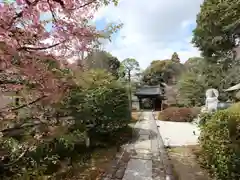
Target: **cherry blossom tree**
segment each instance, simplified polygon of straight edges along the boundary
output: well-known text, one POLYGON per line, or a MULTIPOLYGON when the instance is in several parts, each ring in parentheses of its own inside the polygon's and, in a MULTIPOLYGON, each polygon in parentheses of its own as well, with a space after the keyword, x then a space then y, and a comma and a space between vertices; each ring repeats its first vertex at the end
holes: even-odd
POLYGON ((31 102, 42 97, 58 97, 67 90, 69 86, 72 82, 63 70, 61 69, 67 65, 66 60, 74 56, 77 52, 84 51, 90 51, 100 36, 107 35, 102 31, 97 31, 95 27, 89 23, 93 18, 94 14, 101 5, 106 5, 112 2, 116 4, 117 0, 18 0, 14 1, 0 1, 0 88, 0 92, 13 91, 19 92, 28 89, 28 95, 33 94, 36 99, 31 102), (52 28, 45 28, 48 24, 52 28), (50 18, 43 18, 44 16, 50 18))

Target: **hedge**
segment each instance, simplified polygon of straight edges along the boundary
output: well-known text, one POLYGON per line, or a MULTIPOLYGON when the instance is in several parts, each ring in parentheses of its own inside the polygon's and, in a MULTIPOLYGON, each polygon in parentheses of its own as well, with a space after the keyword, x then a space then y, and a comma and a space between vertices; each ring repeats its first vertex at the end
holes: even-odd
POLYGON ((229 111, 234 112, 240 111, 240 103, 236 103, 234 104, 228 108, 229 111))
POLYGON ((164 110, 159 113, 158 119, 164 121, 182 122, 192 122, 194 118, 196 118, 200 111, 199 108, 184 108, 174 107, 170 107, 164 110))
POLYGON ((114 79, 114 77, 110 75, 106 72, 98 70, 100 71, 90 71, 82 74, 82 81, 79 81, 78 86, 70 92, 70 95, 67 101, 70 111, 71 115, 76 119, 76 125, 80 124, 80 125, 84 124, 91 127, 91 132, 96 133, 110 133, 126 126, 130 121, 131 117, 130 117, 128 98, 127 92, 125 87, 114 79))
POLYGON ((132 137, 132 128, 127 126, 130 120, 129 106, 127 92, 124 86, 114 79, 114 77, 103 71, 91 71, 82 73, 74 80, 76 81, 61 103, 55 104, 56 112, 60 113, 72 120, 60 119, 53 124, 49 124, 47 130, 45 130, 45 125, 38 128, 36 132, 29 129, 24 129, 24 138, 4 137, 0 137, 0 151, 5 157, 1 156, 2 160, 0 166, 1 175, 2 179, 38 179, 43 176, 51 176, 55 180, 58 173, 62 174, 62 167, 70 172, 74 165, 80 166, 84 168, 84 163, 88 162, 91 158, 91 153, 98 148, 114 146, 118 148, 132 137), (85 140, 86 132, 91 139, 91 146, 86 148, 85 140), (33 135, 38 135, 34 140, 33 135))
POLYGON ((234 111, 231 108, 226 110, 216 112, 216 113, 211 116, 207 115, 204 116, 206 122, 201 124, 201 133, 199 138, 201 150, 201 158, 204 164, 210 171, 216 179, 221 180, 239 180, 240 178, 240 118, 240 109, 234 111))

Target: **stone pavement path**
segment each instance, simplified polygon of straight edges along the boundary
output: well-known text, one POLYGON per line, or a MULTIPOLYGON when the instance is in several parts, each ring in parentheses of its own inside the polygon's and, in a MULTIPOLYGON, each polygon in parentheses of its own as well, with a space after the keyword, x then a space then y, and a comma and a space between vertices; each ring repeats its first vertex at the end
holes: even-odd
POLYGON ((162 150, 163 152, 164 148, 161 142, 161 137, 158 130, 156 123, 153 117, 152 112, 143 112, 142 115, 141 120, 136 123, 134 127, 135 132, 138 137, 130 143, 125 145, 123 149, 122 153, 119 154, 117 159, 112 168, 111 172, 102 179, 106 180, 165 180, 169 180, 173 179, 168 176, 169 172, 164 164, 164 160, 162 150))

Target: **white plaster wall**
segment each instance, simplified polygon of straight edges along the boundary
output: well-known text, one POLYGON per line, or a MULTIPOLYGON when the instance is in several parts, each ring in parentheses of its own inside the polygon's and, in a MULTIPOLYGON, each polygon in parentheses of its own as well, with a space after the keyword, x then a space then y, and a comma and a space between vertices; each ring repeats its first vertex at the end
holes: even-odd
POLYGON ((137 109, 135 110, 139 110, 140 109, 139 104, 139 102, 135 101, 133 102, 132 103, 132 108, 137 109))

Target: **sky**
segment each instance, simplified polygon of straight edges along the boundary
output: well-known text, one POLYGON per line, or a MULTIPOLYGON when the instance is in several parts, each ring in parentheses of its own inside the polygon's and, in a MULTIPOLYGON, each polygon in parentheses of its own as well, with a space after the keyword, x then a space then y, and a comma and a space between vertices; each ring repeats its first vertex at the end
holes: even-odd
MULTIPOLYGON (((115 22, 116 23, 123 23, 123 27, 117 32, 112 35, 112 41, 103 41, 103 49, 115 56, 121 61, 127 58, 135 58, 140 64, 140 68, 145 69, 154 60, 160 60, 169 59, 174 52, 177 52, 180 58, 181 62, 185 62, 190 57, 200 56, 200 51, 191 44, 192 32, 196 25, 196 15, 200 10, 200 6, 203 0, 123 0, 119 0, 118 6, 110 5, 99 9, 96 13, 94 19, 97 29, 102 30, 109 23, 115 22)), ((41 15, 41 20, 50 18, 49 14, 45 14, 41 15)), ((50 31, 53 25, 49 24, 45 28, 50 31)))
POLYGON ((141 68, 145 68, 154 60, 161 60, 170 58, 173 52, 178 52, 181 62, 185 62, 189 57, 200 56, 200 52, 191 44, 192 32, 196 25, 196 15, 200 10, 200 6, 203 0, 150 0, 146 1, 142 0, 120 0, 118 6, 111 5, 101 8, 95 15, 95 21, 98 29, 102 29, 109 22, 124 23, 123 28, 113 35, 112 42, 105 42, 103 48, 115 56, 121 61, 126 58, 135 58, 140 64, 141 68))

